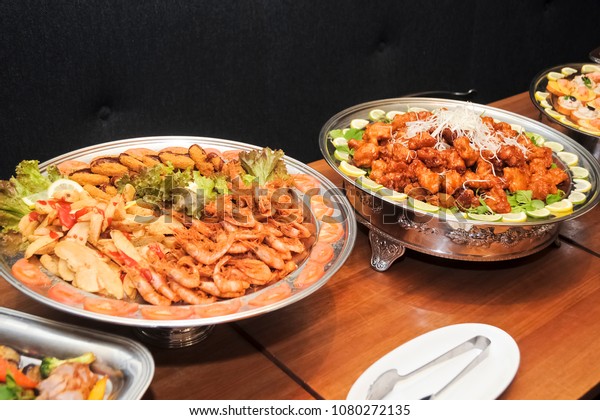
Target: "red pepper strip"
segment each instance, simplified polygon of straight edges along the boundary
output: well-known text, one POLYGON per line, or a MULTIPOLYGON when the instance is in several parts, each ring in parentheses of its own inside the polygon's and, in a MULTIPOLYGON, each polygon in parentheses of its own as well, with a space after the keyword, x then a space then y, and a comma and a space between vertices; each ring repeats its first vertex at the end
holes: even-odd
POLYGON ((0 381, 6 382, 7 373, 11 374, 17 384, 23 388, 30 389, 35 388, 38 383, 25 375, 20 370, 16 368, 9 362, 5 359, 0 357, 0 381))

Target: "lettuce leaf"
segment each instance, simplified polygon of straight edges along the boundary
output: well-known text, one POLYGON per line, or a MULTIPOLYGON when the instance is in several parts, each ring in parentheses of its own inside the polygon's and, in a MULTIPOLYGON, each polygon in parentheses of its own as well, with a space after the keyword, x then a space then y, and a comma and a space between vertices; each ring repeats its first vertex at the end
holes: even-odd
POLYGON ((283 160, 284 152, 281 150, 272 150, 268 147, 261 150, 253 150, 248 152, 244 151, 239 154, 240 162, 245 171, 250 175, 254 176, 259 185, 261 186, 268 182, 278 178, 287 179, 288 177, 287 169, 283 160))

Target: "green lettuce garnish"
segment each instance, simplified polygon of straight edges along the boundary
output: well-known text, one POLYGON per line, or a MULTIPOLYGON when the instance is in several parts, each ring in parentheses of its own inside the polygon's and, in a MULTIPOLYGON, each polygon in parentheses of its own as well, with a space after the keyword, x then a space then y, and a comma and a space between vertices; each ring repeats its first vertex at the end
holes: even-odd
POLYGON ((272 150, 267 147, 261 150, 254 150, 247 152, 242 152, 239 154, 240 162, 244 170, 250 175, 254 176, 260 186, 275 179, 288 179, 287 169, 283 160, 284 152, 281 150, 272 150))

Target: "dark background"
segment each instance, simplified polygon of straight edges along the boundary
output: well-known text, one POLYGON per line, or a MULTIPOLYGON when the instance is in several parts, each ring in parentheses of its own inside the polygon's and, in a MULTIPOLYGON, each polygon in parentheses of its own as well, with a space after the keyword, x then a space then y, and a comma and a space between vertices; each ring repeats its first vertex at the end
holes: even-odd
POLYGON ((486 103, 527 90, 533 77, 545 68, 569 62, 588 61, 588 52, 600 45, 600 2, 574 0, 454 1, 444 0, 404 1, 324 1, 264 0, 258 1, 192 0, 116 1, 0 0, 0 176, 6 179, 21 159, 46 159, 91 144, 131 137, 174 134, 216 137, 285 149, 288 155, 307 162, 321 158, 317 143, 319 130, 330 116, 357 103, 431 90, 479 90, 474 102, 486 103))

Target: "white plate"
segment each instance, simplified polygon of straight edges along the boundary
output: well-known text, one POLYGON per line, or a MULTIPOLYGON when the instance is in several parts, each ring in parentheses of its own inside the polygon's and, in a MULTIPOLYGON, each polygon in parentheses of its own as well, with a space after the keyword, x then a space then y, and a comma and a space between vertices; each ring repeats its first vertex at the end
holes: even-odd
MULTIPOLYGON (((496 399, 512 381, 519 367, 520 353, 517 345, 513 338, 503 330, 487 324, 469 323, 452 325, 434 330, 412 339, 384 356, 369 367, 353 385, 347 397, 350 400, 365 400, 370 386, 380 374, 395 367, 401 375, 410 372, 472 337, 479 335, 488 337, 491 341, 488 356, 464 376, 439 395, 439 399, 496 399)), ((426 370, 396 385, 396 386, 383 400, 418 399, 438 391, 474 357, 477 350, 471 351, 426 370)))

